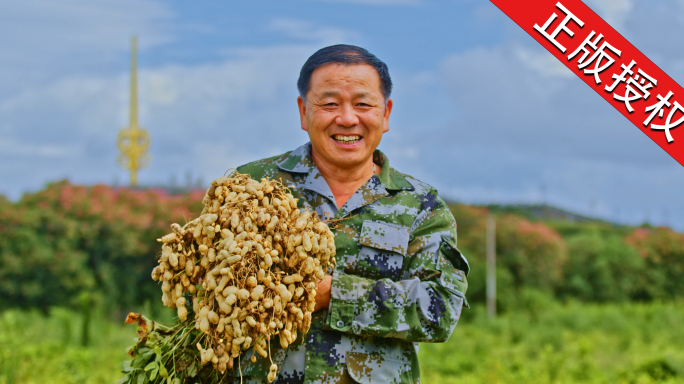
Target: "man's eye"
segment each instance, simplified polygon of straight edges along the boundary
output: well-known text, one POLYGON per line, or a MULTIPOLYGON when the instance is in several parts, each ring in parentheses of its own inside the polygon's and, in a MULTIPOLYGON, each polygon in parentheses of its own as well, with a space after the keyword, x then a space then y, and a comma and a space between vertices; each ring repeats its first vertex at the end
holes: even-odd
POLYGON ((358 103, 357 106, 362 107, 370 107, 370 105, 365 103, 358 103))

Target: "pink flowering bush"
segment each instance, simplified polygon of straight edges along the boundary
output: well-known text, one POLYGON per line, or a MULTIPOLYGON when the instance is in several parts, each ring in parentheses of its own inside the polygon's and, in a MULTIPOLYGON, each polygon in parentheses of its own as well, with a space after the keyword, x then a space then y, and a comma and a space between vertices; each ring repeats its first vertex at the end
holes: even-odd
POLYGON ((96 296, 106 305, 115 308, 125 308, 158 296, 158 288, 148 275, 155 264, 154 257, 160 247, 155 239, 170 231, 169 224, 173 222, 184 224, 186 219, 195 216, 199 212, 203 190, 180 195, 172 195, 160 189, 143 189, 115 188, 102 185, 80 186, 61 181, 47 186, 44 190, 24 195, 16 204, 0 198, 0 303, 17 307, 38 307, 45 310, 52 305, 75 305, 78 297, 86 293, 91 297, 96 296))
POLYGON ((526 285, 546 290, 550 290, 563 284, 564 280, 563 273, 563 267, 568 259, 566 244, 556 230, 541 222, 532 222, 519 216, 511 215, 505 215, 499 219, 497 227, 497 249, 500 255, 499 259, 503 267, 507 267, 511 272, 515 286, 526 285))
MULTIPOLYGON (((182 224, 200 213, 203 189, 181 194, 171 194, 162 189, 116 188, 104 185, 82 186, 62 181, 48 185, 44 190, 24 195, 17 203, 0 196, 0 306, 7 307, 40 308, 46 311, 53 305, 81 306, 86 302, 99 301, 106 309, 129 310, 146 302, 157 303, 160 297, 159 287, 150 277, 160 245, 155 240, 170 231, 169 224, 175 222, 182 224)), ((516 214, 496 213, 497 264, 497 295, 500 309, 514 308, 534 289, 557 297, 598 302, 667 299, 684 296, 684 236, 667 228, 617 228, 607 224, 563 224, 535 221, 516 214)), ((490 212, 489 208, 457 204, 450 206, 458 225, 458 247, 469 260, 471 268, 467 298, 472 303, 484 303, 486 294, 486 222, 490 212)))
MULTIPOLYGON (((496 228, 497 277, 497 301, 502 309, 512 307, 518 301, 519 291, 524 287, 552 292, 558 286, 563 284, 563 267, 567 260, 567 251, 564 240, 554 229, 543 223, 534 222, 517 215, 508 214, 495 216, 496 228)), ((470 261, 471 271, 467 296, 471 302, 484 302, 486 297, 486 225, 489 212, 487 208, 460 204, 450 206, 458 224, 458 247, 470 261)))
POLYGON ((669 228, 663 227, 656 228, 637 228, 625 238, 626 242, 635 248, 644 261, 645 266, 642 272, 635 281, 639 283, 642 288, 639 299, 669 299, 684 296, 684 234, 678 233, 669 228))

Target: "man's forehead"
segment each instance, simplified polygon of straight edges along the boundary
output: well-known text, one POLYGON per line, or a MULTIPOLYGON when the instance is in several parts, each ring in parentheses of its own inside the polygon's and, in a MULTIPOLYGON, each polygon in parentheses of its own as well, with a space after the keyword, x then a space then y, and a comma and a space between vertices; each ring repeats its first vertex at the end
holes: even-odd
POLYGON ((358 95, 362 94, 367 95, 374 93, 381 93, 380 85, 381 81, 376 69, 369 65, 364 63, 353 64, 341 63, 328 63, 317 68, 313 71, 310 82, 310 92, 323 96, 330 96, 339 94, 339 87, 347 87, 356 88, 353 94, 358 95))

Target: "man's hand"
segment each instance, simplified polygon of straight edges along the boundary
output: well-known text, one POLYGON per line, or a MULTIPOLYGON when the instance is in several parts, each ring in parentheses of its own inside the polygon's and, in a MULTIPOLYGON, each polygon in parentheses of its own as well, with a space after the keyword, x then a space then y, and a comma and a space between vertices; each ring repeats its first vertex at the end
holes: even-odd
POLYGON ((317 293, 315 299, 315 304, 314 313, 322 309, 329 307, 330 299, 332 276, 326 275, 323 280, 321 280, 317 287, 317 293))

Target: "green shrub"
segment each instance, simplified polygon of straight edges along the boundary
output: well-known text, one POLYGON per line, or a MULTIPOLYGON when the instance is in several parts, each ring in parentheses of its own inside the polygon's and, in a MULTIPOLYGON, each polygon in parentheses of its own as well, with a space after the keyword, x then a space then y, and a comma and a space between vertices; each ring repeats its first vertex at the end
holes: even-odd
POLYGON ((621 236, 614 234, 608 234, 602 235, 598 230, 592 230, 571 236, 567 241, 570 258, 564 269, 565 279, 565 284, 559 289, 561 297, 572 298, 585 301, 606 302, 624 302, 635 298, 643 288, 645 270, 646 266, 636 249, 628 245, 621 236))
POLYGON ((625 240, 636 249, 643 258, 646 264, 641 277, 643 281, 642 290, 638 293, 639 299, 650 300, 654 299, 667 300, 682 296, 684 292, 684 235, 676 232, 669 228, 660 227, 656 228, 636 228, 625 240))
POLYGON ((155 257, 160 248, 155 239, 170 231, 169 225, 173 222, 185 223, 185 218, 194 217, 200 210, 202 191, 181 195, 171 195, 156 189, 139 190, 98 185, 90 187, 78 186, 63 181, 49 185, 45 190, 23 196, 19 202, 12 204, 3 199, 0 203, 0 266, 0 303, 3 307, 40 308, 44 311, 55 305, 81 306, 82 293, 86 292, 90 298, 111 309, 125 310, 151 300, 157 302, 160 294, 159 287, 150 277, 150 272, 156 264, 155 257))
MULTIPOLYGON (((563 284, 563 267, 568 257, 564 241, 556 231, 547 225, 509 214, 496 217, 497 289, 497 305, 502 310, 508 310, 516 305, 521 289, 528 288, 547 292, 552 294, 557 287, 563 284)), ((468 298, 471 303, 486 302, 486 223, 489 213, 487 209, 459 204, 450 206, 458 224, 458 246, 468 259, 471 267, 469 278, 468 298)))

